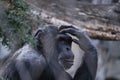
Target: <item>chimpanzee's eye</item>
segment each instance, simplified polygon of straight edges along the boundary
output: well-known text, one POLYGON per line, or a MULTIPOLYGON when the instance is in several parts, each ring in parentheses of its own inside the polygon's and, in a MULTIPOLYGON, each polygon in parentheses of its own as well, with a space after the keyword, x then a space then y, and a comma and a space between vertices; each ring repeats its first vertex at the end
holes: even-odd
POLYGON ((67 47, 68 48, 66 48, 68 52, 69 50, 71 49, 67 47))

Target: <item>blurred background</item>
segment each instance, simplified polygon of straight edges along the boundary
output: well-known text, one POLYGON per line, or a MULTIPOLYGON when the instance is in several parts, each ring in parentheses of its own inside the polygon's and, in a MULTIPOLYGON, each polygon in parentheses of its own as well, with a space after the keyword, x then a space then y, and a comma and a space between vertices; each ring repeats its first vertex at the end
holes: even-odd
MULTIPOLYGON (((76 14, 78 10, 84 8, 85 11, 85 8, 87 13, 87 9, 90 6, 88 5, 100 6, 98 10, 94 9, 93 11, 95 11, 93 15, 93 13, 88 13, 91 15, 92 14, 94 17, 94 19, 98 19, 99 23, 95 23, 96 25, 99 24, 103 26, 105 26, 107 23, 107 26, 111 25, 114 27, 113 25, 118 26, 120 27, 120 16, 114 17, 115 16, 109 18, 105 17, 105 19, 108 19, 112 22, 104 22, 104 23, 97 18, 100 16, 95 14, 105 14, 101 12, 104 11, 108 9, 107 7, 111 8, 112 10, 113 6, 115 5, 120 2, 119 0, 25 0, 25 2, 32 6, 26 13, 26 9, 29 7, 22 3, 23 0, 15 0, 19 2, 20 4, 20 9, 15 12, 14 14, 14 10, 12 13, 13 8, 10 5, 10 4, 12 0, 2 0, 4 1, 0 1, 0 38, 0 67, 6 58, 7 59, 8 56, 12 54, 29 40, 30 41, 32 42, 31 37, 32 32, 39 27, 40 27, 46 24, 47 23, 43 20, 41 20, 41 16, 39 12, 41 12, 41 9, 43 9, 47 11, 49 11, 58 15, 59 19, 61 19, 61 17, 65 16, 73 18, 76 20, 82 21, 88 25, 93 24, 92 22, 89 22, 89 18, 85 16, 84 18, 82 13, 76 14), (87 6, 88 6, 88 7, 81 7, 83 4, 87 6), (19 18, 17 13, 21 13, 19 14, 24 16, 19 16, 19 18), (28 18, 28 16, 30 16, 33 18, 28 18), (19 26, 23 26, 22 28, 19 26), (80 17, 77 16, 81 15, 80 16, 80 17), (119 19, 119 20, 117 19, 118 17, 119 19), (112 7, 108 7, 111 6, 112 6, 112 7), (100 8, 100 13, 99 11, 100 8), (25 23, 24 21, 25 19, 25 23), (32 24, 31 22, 32 20, 32 24)), ((98 62, 98 69, 97 73, 96 80, 120 80, 120 41, 118 40, 107 40, 95 39, 91 39, 93 40, 93 44, 97 47, 99 61, 98 62)), ((72 76, 74 76, 74 73, 80 64, 82 60, 81 60, 84 53, 77 45, 73 44, 72 48, 75 54, 75 58, 74 65, 69 70, 65 70, 72 76)), ((118 14, 119 16, 120 14, 120 12, 119 12, 114 15, 118 14)), ((107 15, 111 15, 108 11, 107 15)), ((92 12, 92 8, 96 8, 92 6, 91 10, 92 12)), ((70 23, 73 21, 67 21, 70 23)))

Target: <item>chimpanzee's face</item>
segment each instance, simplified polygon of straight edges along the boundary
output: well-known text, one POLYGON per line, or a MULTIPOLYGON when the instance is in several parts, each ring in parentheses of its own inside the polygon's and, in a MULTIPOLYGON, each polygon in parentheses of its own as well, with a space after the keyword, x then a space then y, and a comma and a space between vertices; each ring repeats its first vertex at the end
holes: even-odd
POLYGON ((59 55, 58 60, 59 58, 59 62, 65 69, 69 69, 73 64, 74 59, 74 55, 71 49, 72 39, 70 36, 66 35, 63 36, 65 37, 60 37, 58 43, 58 49, 59 55))
MULTIPOLYGON (((42 50, 41 51, 44 49, 44 50, 48 50, 45 48, 49 45, 47 45, 49 41, 49 40, 52 40, 50 42, 54 43, 54 42, 52 42, 54 40, 58 40, 56 41, 55 42, 55 44, 57 42, 58 47, 57 45, 58 54, 59 56, 58 55, 59 63, 66 69, 70 68, 73 64, 74 57, 73 53, 71 49, 72 39, 69 35, 60 33, 59 34, 58 29, 55 28, 57 27, 55 27, 50 26, 42 30, 38 30, 35 35, 35 38, 38 40, 39 44, 38 44, 40 48, 38 48, 42 50), (44 44, 44 47, 43 46, 44 44)), ((45 56, 49 54, 44 54, 45 56)), ((52 43, 49 43, 50 44, 52 43)))

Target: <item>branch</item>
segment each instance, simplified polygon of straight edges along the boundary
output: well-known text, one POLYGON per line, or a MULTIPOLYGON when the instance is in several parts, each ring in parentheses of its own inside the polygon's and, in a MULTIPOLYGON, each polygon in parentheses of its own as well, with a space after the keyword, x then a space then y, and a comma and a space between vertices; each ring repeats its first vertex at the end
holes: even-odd
POLYGON ((41 17, 41 19, 50 24, 57 25, 57 26, 64 25, 72 25, 87 32, 90 37, 92 38, 104 40, 120 40, 120 35, 119 37, 120 31, 120 21, 119 17, 120 15, 119 11, 115 11, 115 9, 118 10, 120 9, 116 9, 116 5, 99 5, 83 4, 78 4, 76 8, 76 6, 69 7, 71 6, 65 6, 65 4, 57 4, 53 2, 48 2, 49 5, 48 6, 46 1, 44 4, 44 0, 41 4, 40 2, 38 7, 34 6, 36 5, 30 4, 34 9, 32 10, 35 10, 39 12, 41 17), (43 6, 45 7, 42 7, 43 6), (41 7, 43 8, 40 8, 41 7))

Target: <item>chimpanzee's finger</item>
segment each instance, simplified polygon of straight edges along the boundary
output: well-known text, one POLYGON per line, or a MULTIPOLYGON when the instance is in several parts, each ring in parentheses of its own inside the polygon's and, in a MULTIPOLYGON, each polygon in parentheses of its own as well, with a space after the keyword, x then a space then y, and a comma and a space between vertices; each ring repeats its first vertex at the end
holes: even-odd
POLYGON ((64 33, 68 33, 74 36, 76 36, 78 31, 76 29, 70 28, 66 28, 59 31, 61 32, 58 33, 66 34, 64 33))
POLYGON ((61 25, 59 29, 59 31, 63 29, 70 28, 77 29, 71 25, 67 26, 68 25, 61 25))
POLYGON ((67 34, 58 34, 57 37, 57 39, 62 40, 63 39, 64 41, 64 39, 68 40, 72 40, 72 37, 67 34))
POLYGON ((73 42, 79 45, 79 40, 75 39, 72 39, 73 42))
POLYGON ((57 39, 61 38, 65 38, 67 36, 64 34, 58 34, 57 37, 57 39))
POLYGON ((62 29, 58 32, 60 33, 64 33, 63 34, 67 33, 77 37, 77 38, 82 39, 80 38, 85 38, 86 34, 85 36, 85 32, 79 29, 72 27, 67 27, 62 29))

